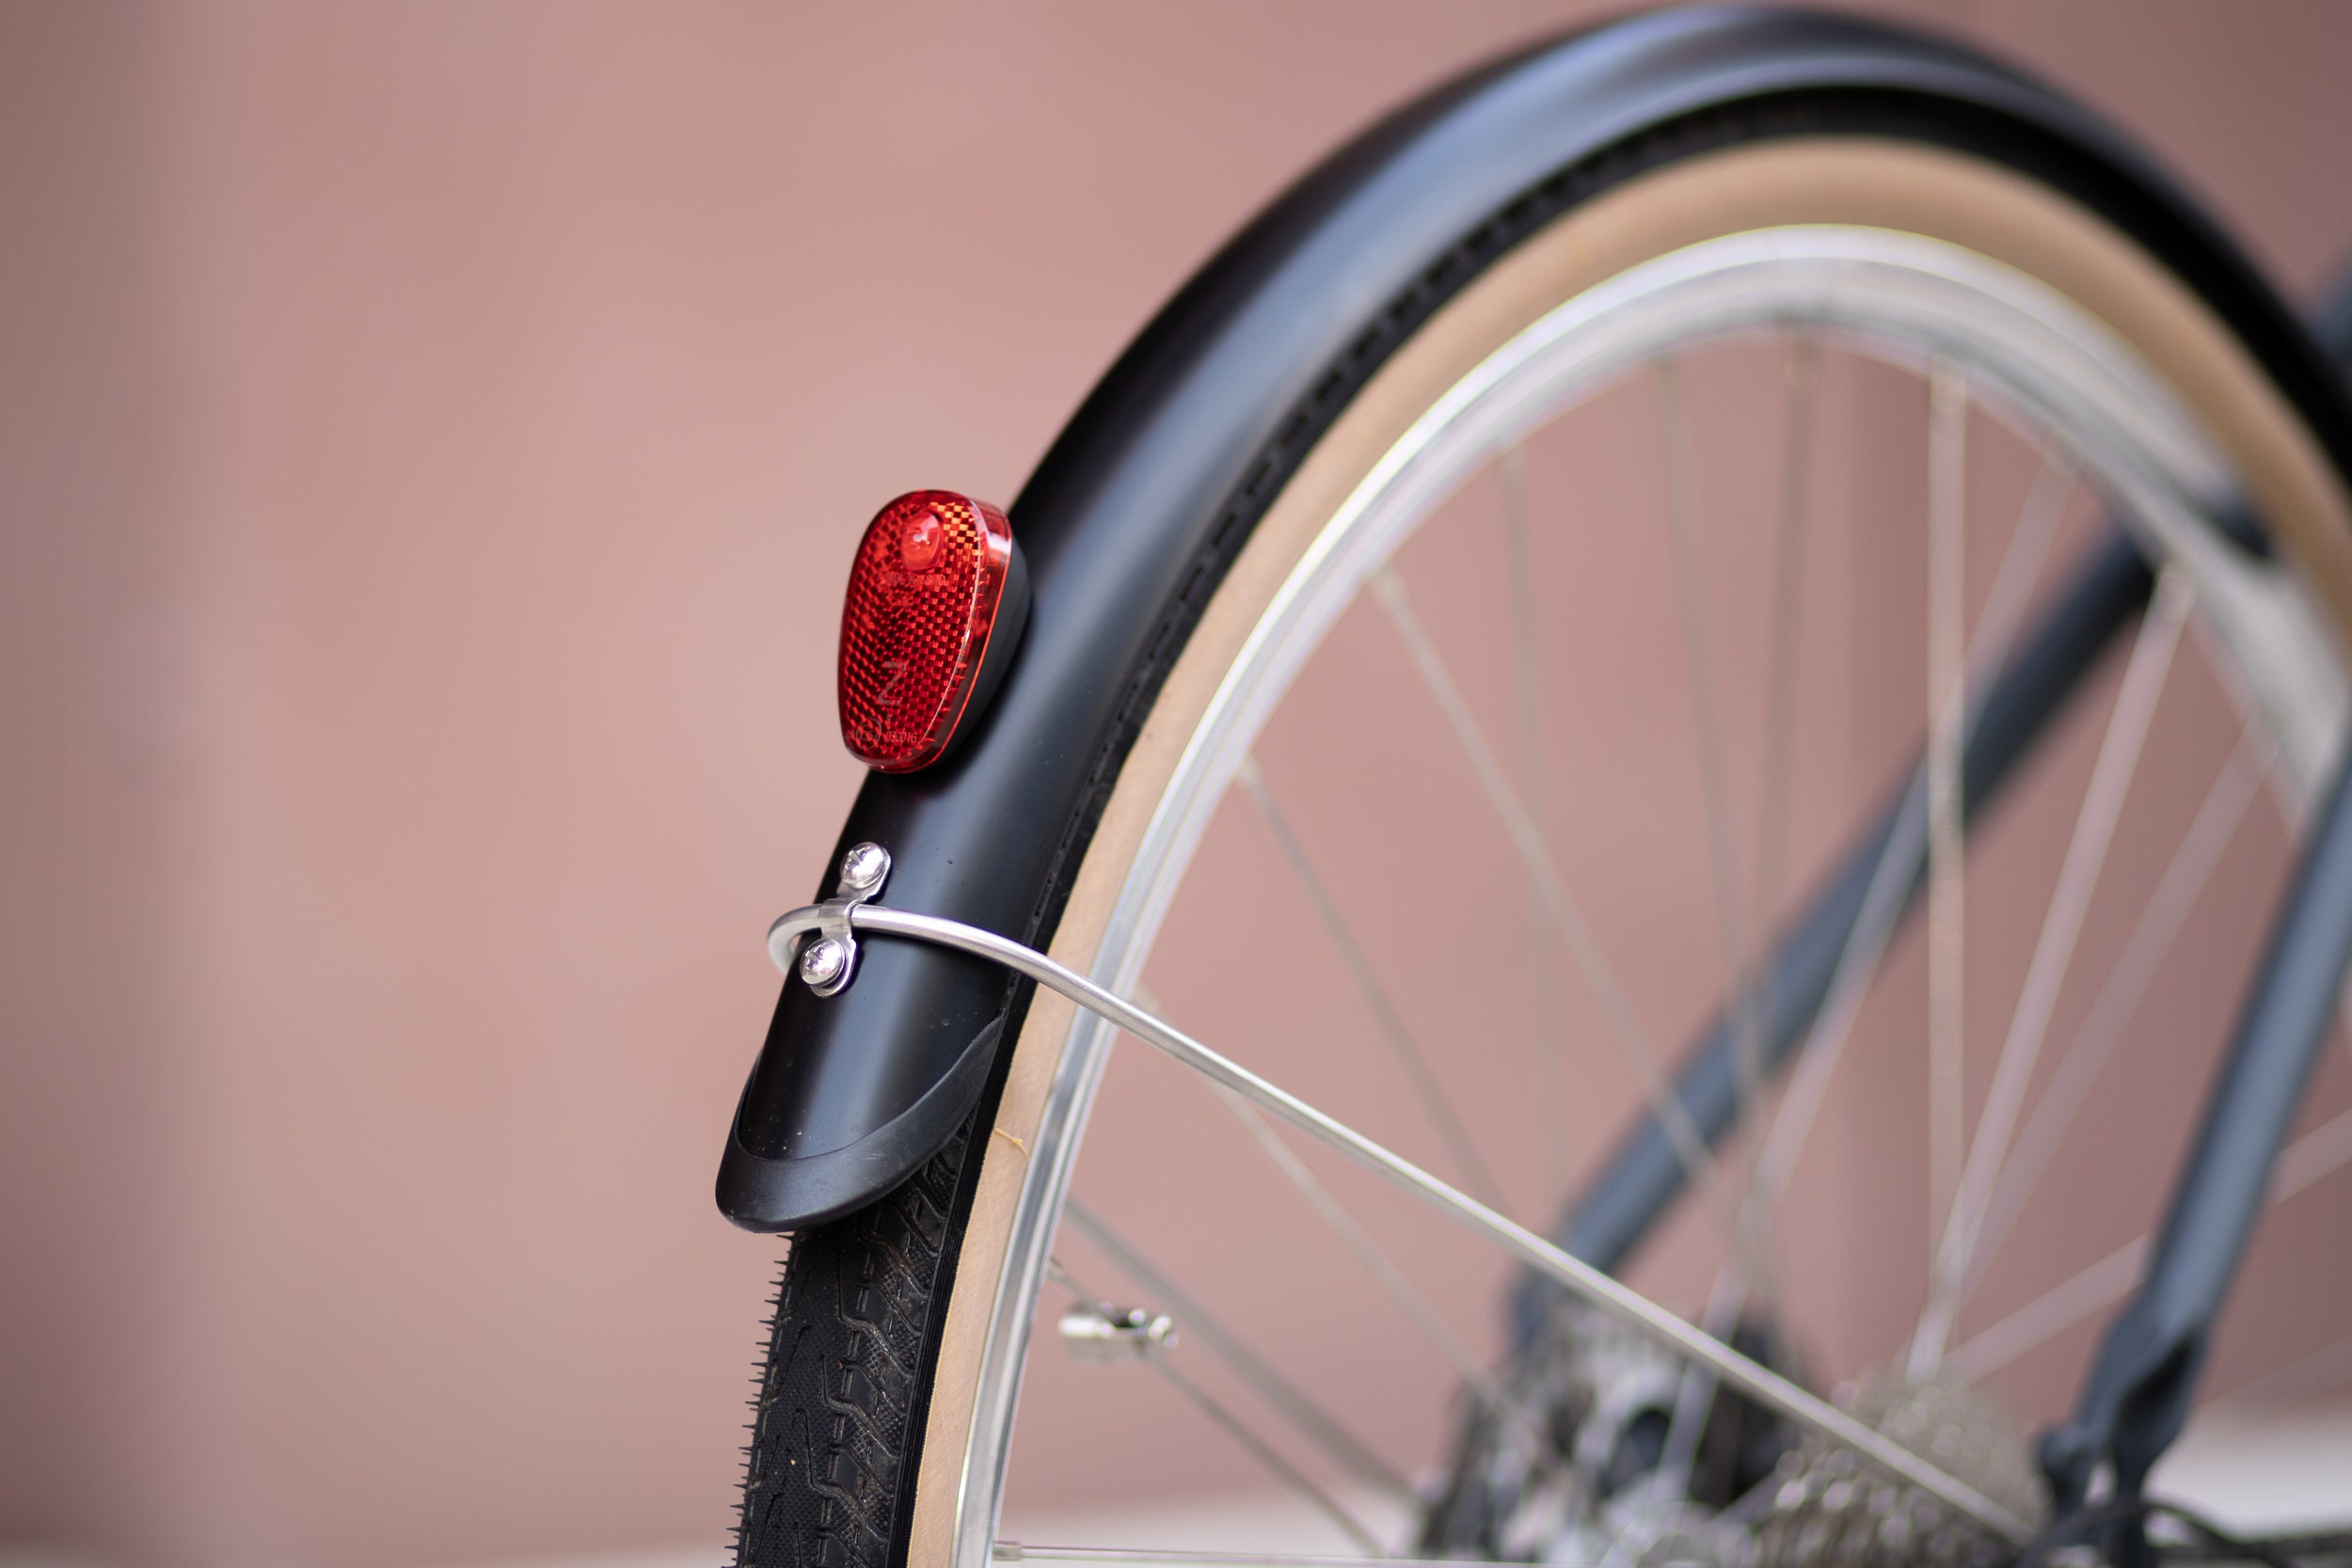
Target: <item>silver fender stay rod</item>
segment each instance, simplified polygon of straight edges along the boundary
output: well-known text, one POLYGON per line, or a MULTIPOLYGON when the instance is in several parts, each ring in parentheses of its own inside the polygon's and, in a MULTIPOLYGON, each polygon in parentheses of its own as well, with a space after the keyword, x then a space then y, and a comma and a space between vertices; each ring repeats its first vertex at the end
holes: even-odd
POLYGON ((1993 1500, 1850 1415, 1646 1299, 1629 1288, 1317 1109, 1042 954, 979 927, 859 901, 835 900, 790 911, 771 926, 769 954, 789 978, 800 937, 807 933, 885 935, 930 942, 999 962, 1079 1005, 1245 1099, 1503 1249, 1592 1306, 1711 1371, 1763 1404, 1920 1490, 2011 1543, 2022 1546, 2033 1537, 2027 1525, 1993 1500))

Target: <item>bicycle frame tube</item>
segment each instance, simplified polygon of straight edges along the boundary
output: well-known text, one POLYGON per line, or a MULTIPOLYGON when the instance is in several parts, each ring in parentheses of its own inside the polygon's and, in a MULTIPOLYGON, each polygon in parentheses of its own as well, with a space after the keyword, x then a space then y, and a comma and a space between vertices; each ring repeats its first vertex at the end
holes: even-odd
MULTIPOLYGON (((2151 1264, 2133 1301, 2110 1325, 2072 1421, 2044 1437, 2042 1456, 2061 1510, 2079 1504, 2099 1462, 2112 1463, 2116 1495, 2136 1496, 2153 1465, 2182 1428, 2217 1317, 2240 1263, 2281 1148, 2328 1033, 2352 952, 2352 748, 2315 813, 2310 835, 2164 1221, 2151 1264)), ((2137 1555, 2147 1548, 2133 1526, 2126 1545, 2137 1555)))
MULTIPOLYGON (((2352 736, 2345 736, 2334 781, 2312 814, 2308 841, 2167 1213, 2151 1264, 2131 1302, 2110 1324, 2071 1422, 2043 1435, 2041 1458, 2060 1509, 2079 1504, 2100 1463, 2111 1464, 2116 1495, 2133 1497, 2185 1420, 2215 1322, 2238 1269, 2280 1153, 2340 1003, 2352 953, 2352 736)), ((2331 364, 2352 366, 2352 262, 2347 262, 2311 318, 2313 338, 2331 364)), ((2122 1526, 2110 1546, 2132 1568, 2153 1561, 2143 1529, 2137 1522, 2122 1526)))

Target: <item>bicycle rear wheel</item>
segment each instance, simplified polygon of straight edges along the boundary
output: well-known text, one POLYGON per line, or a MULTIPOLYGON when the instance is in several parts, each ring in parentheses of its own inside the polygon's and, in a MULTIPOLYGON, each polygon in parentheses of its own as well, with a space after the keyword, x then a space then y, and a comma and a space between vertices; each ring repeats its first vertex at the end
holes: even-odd
MULTIPOLYGON (((1231 789, 1272 836, 1239 869, 1298 879, 1310 922, 1341 949, 1357 1037, 1386 1037, 1423 1161, 1473 1190, 1546 1202, 1579 1170, 1529 1175, 1540 1136, 1514 1158, 1454 1105, 1482 1070, 1462 1056, 1435 1068, 1402 1019, 1456 1008, 1473 1024, 1485 1014, 1455 998, 1502 987, 1439 984, 1416 1006, 1358 962, 1434 910, 1468 943, 1430 966, 1454 974, 1518 939, 1478 916, 1431 905, 1432 888, 1517 911, 1533 884, 1547 942, 1565 934, 1550 1007, 1588 989, 1576 1025, 1594 1041, 1645 1041, 1742 992, 1766 932, 1785 925, 1807 862, 1818 871, 1927 732, 1934 804, 1925 948, 1970 927, 1951 893, 1961 857, 1976 855, 1955 708, 1941 731, 1919 703, 1908 723, 1859 739, 1838 786, 1803 776, 1823 804, 1810 847, 1767 850, 1764 827, 1792 794, 1790 743, 1770 737, 1784 687, 1717 673, 1715 599, 1694 530, 1689 411, 1710 398, 1739 425, 1744 392, 1795 373, 1891 407, 1908 384, 1931 433, 1909 513, 1879 525, 1901 543, 1883 559, 1914 562, 1933 633, 1926 683, 1948 694, 1972 597, 2015 624, 2033 579, 1977 563, 1961 539, 1954 445, 1997 446, 1997 421, 2125 517, 2166 584, 2121 677, 2161 685, 2184 626, 2192 624, 2284 799, 2309 790, 2338 741, 2344 705, 2339 638, 2352 602, 2352 559, 2334 423, 2211 259, 2126 193, 2103 205, 1995 122, 1918 101, 1821 89, 1732 94, 1612 141, 1493 214, 1468 240, 1424 259, 1410 301, 1380 300, 1363 311, 1360 362, 1335 370, 1288 432, 1288 475, 1241 510, 1246 537, 1158 685, 1072 879, 1052 954, 1104 984, 1131 990, 1167 921, 1217 923, 1255 941, 1265 905, 1220 891, 1208 915, 1188 914, 1185 888, 1229 879, 1214 820, 1231 789), (1690 809, 1684 852, 1646 850, 1657 877, 1701 891, 1650 913, 1660 951, 1702 954, 1638 995, 1610 978, 1607 942, 1627 940, 1599 910, 1563 916, 1553 839, 1524 803, 1558 776, 1561 747, 1514 768, 1486 736, 1525 731, 1508 673, 1463 694, 1446 673, 1448 627, 1547 627, 1567 612, 1573 572, 1544 577, 1523 553, 1502 575, 1532 590, 1470 598, 1450 619, 1415 610, 1457 554, 1437 544, 1481 498, 1501 508, 1507 552, 1529 552, 1531 465, 1611 495, 1599 465, 1626 460, 1630 401, 1657 415, 1665 477, 1651 534, 1665 560, 1655 618, 1707 718, 1678 768, 1690 809), (1435 691, 1422 743, 1461 746, 1454 803, 1418 812, 1411 790, 1383 818, 1422 824, 1427 841, 1342 885, 1316 830, 1361 803, 1367 779, 1411 771, 1379 737, 1408 694, 1435 691), (2231 541, 2227 517, 2246 494, 2284 547, 2267 560, 2231 541), (1288 692, 1324 723, 1279 751, 1288 692), (1318 758, 1341 759, 1302 812, 1288 794, 1318 758), (1325 689, 1326 667, 1374 668, 1353 701, 1325 689), (1763 793, 1755 822, 1724 810, 1730 780, 1763 793), (1753 710, 1753 757, 1723 738, 1753 710), (1366 643, 1383 615, 1399 641, 1383 654, 1366 643), (1547 449, 1569 421, 1605 434, 1547 449)), ((881 1205, 796 1235, 780 1297, 754 1435, 739 1556, 743 1561, 985 1561, 994 1542, 1025 1360, 1078 1145, 1112 1043, 1109 1030, 1041 997, 1030 1008, 971 1128, 881 1205)), ((1538 1470, 1607 1472, 1633 1428, 1590 1463, 1563 1449, 1504 1486, 1441 1438, 1415 1455, 1324 1441, 1329 1454, 1270 1461, 1327 1502, 1348 1471, 1389 1478, 1410 1463, 1451 1463, 1448 1484, 1412 1527, 1431 1548, 1525 1555, 1570 1537, 1529 1522, 1538 1470)), ((2014 1164, 1966 1158, 1971 1142, 2035 1148, 2048 1075, 1995 1068, 1993 1100, 1933 1091, 1930 1198, 1973 1235, 2012 1226, 2014 1164)), ((1722 1275, 1736 1247, 1709 1254, 1704 1203, 1635 1236, 1655 1294, 1722 1275)), ((1654 769, 1628 764, 1640 714, 1603 717, 1614 745, 1569 752, 1587 800, 1618 780, 1628 820, 1665 815, 1654 769)), ((1922 952, 1927 1077, 1971 1060, 1964 982, 1946 960, 1922 952)), ((1567 1083, 1637 1115, 1664 1063, 1629 1068, 1600 1044, 1566 1062, 1567 1083)), ((2087 524, 2029 476, 2027 515, 1994 544, 2031 551, 2087 524)), ((1478 1391, 1516 1360, 1482 1346, 1440 1368, 1478 1391)), ((1167 987, 1180 1004, 1212 1013, 1230 969, 1167 987)), ((1098 1266, 1142 1260, 1098 1221, 1089 1242, 1098 1266)), ((2119 695, 2077 751, 2142 721, 2119 695)), ((1553 514, 1545 526, 1563 540, 1605 538, 1609 525, 1553 514)), ((1662 1529, 1695 1500, 1687 1479, 1643 1527, 1662 1529)), ((1767 1104, 1766 1066, 1749 1050, 1745 1108, 1767 1104)), ((1785 408, 1744 437, 1750 448, 1785 439, 1785 408)), ((1684 1159, 1739 1173, 1751 1162, 1685 1147, 1684 1159)), ((1777 584, 1773 548, 1749 551, 1757 585, 1777 584)), ((1769 544, 1789 508, 1744 519, 1769 544)), ((1855 1009, 1892 985, 1873 965, 1855 1009)), ((1758 669, 1791 657, 1768 630, 1758 669)))

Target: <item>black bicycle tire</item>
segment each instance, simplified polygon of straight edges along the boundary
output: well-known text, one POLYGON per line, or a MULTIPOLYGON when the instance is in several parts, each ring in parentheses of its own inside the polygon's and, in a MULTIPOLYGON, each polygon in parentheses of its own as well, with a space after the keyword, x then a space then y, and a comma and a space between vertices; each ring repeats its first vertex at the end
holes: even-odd
MULTIPOLYGON (((1138 667, 1127 673, 1126 700, 1025 920, 1014 922, 1033 942, 1048 936, 1124 754, 1216 582, 1290 474, 1375 369, 1427 318, 1518 243, 1580 204, 1637 177, 1708 152, 1797 136, 1851 135, 1905 140, 1963 153, 2040 181, 2092 207, 2165 264, 2245 343, 2344 473, 2351 428, 2305 337, 2235 253, 2193 216, 2149 201, 2139 180, 2119 177, 2117 191, 2090 192, 2106 152, 2060 147, 1980 106, 1827 87, 1732 100, 1638 129, 1524 191, 1418 270, 1413 289, 1365 312, 1367 325, 1340 362, 1327 366, 1223 509, 1213 555, 1188 575, 1138 667)), ((737 1538, 738 1564, 897 1568, 907 1560, 907 1533, 940 1329, 978 1164, 974 1131, 991 1121, 1010 1052, 1001 1049, 976 1101, 943 1148, 880 1202, 796 1230, 778 1289, 754 1407, 737 1538)), ((1009 986, 993 1026, 1004 1042, 1018 1037, 1030 988, 1009 986)), ((1433 100, 1472 89, 1498 66, 1435 93, 1433 100)), ((1365 138, 1393 136, 1409 109, 1365 138)), ((1144 336, 1166 330, 1166 314, 1144 336)))

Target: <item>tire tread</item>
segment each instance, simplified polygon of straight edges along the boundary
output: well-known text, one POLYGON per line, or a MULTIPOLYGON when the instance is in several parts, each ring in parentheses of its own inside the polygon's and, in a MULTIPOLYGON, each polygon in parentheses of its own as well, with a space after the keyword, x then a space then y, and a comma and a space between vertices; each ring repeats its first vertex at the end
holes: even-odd
POLYGON ((736 1568, 891 1568, 903 1493, 909 1491, 911 1437, 921 1414, 920 1389, 934 1331, 932 1306, 945 1285, 943 1272, 971 1127, 970 1123, 901 1186, 866 1209, 794 1235, 777 1288, 761 1374, 756 1381, 736 1545, 736 1568))

